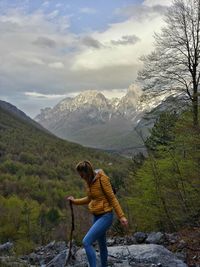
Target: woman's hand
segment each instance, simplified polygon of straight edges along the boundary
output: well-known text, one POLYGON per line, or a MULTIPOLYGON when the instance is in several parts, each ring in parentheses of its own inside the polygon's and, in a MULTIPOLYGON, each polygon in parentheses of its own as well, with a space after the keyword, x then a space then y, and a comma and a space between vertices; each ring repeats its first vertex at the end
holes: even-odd
POLYGON ((128 219, 127 221, 126 217, 122 217, 121 216, 120 221, 122 225, 127 227, 128 225, 128 219))
POLYGON ((65 198, 64 196, 65 200, 72 201, 73 203, 74 197, 72 196, 65 196, 65 198))

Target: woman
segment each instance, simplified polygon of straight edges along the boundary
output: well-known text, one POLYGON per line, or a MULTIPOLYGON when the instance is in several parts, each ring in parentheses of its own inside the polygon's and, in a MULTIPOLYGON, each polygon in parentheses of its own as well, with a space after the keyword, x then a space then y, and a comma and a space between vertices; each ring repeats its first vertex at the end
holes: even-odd
POLYGON ((97 240, 99 245, 101 262, 102 267, 107 266, 107 258, 108 254, 106 242, 106 232, 112 224, 113 218, 113 207, 122 225, 127 226, 128 222, 120 205, 113 191, 110 183, 109 178, 102 170, 93 170, 92 164, 88 161, 82 161, 77 164, 76 169, 81 177, 85 180, 87 189, 87 196, 80 199, 76 199, 72 196, 67 197, 67 200, 72 201, 73 204, 78 205, 82 205, 87 204, 90 211, 93 215, 93 224, 83 239, 83 243, 90 266, 91 267, 96 267, 96 255, 95 251, 92 246, 93 242, 97 240))

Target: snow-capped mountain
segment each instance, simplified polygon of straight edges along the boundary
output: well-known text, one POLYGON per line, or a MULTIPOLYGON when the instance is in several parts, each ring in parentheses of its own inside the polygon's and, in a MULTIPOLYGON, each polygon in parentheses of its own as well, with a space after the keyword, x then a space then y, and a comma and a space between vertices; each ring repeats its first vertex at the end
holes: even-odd
POLYGON ((97 121, 101 121, 103 122, 111 120, 113 118, 119 117, 132 118, 133 112, 135 113, 141 94, 142 94, 140 89, 132 85, 128 89, 126 95, 120 99, 121 98, 115 98, 109 99, 105 97, 102 93, 96 90, 88 90, 81 93, 73 98, 68 97, 59 102, 54 108, 46 108, 41 110, 41 112, 35 119, 41 123, 47 126, 49 123, 52 124, 52 120, 57 120, 62 117, 71 116, 72 113, 76 113, 80 111, 86 113, 85 115, 91 118, 96 118, 97 121))
MULTIPOLYGON (((107 99, 101 92, 94 90, 89 90, 81 93, 72 99, 68 97, 59 102, 55 107, 42 109, 40 114, 34 119, 38 122, 58 136, 65 139, 83 144, 83 145, 106 149, 115 149, 133 146, 143 145, 142 141, 135 130, 136 127, 145 126, 145 118, 146 114, 157 108, 162 110, 169 107, 165 104, 168 98, 174 99, 177 98, 177 94, 172 91, 151 93, 149 92, 142 92, 140 88, 135 85, 131 85, 128 89, 126 94, 121 98, 107 99)), ((148 126, 145 128, 152 127, 154 119, 153 117, 150 124, 148 119, 148 126)), ((171 105, 175 107, 177 105, 171 105)))

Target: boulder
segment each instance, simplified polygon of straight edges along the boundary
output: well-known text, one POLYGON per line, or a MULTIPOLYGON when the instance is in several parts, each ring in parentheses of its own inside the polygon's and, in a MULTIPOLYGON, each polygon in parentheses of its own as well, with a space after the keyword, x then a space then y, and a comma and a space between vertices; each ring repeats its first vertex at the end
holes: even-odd
POLYGON ((8 252, 12 247, 13 249, 13 243, 11 242, 7 242, 3 244, 0 244, 0 252, 6 252, 7 251, 8 252))
MULTIPOLYGON (((108 265, 116 267, 130 267, 128 266, 137 267, 188 267, 183 261, 179 259, 171 252, 162 246, 155 244, 139 244, 141 245, 119 246, 108 247, 108 265)), ((72 264, 67 266, 71 267, 73 266, 76 267, 87 267, 88 265, 85 251, 82 247, 76 251, 75 260, 70 263, 72 264)), ((59 254, 50 262, 46 265, 43 266, 47 267, 64 267, 64 263, 66 258, 67 252, 68 251, 64 250, 59 254)), ((101 267, 100 262, 99 252, 97 252, 97 267, 101 267)))
POLYGON ((139 264, 143 264, 143 266, 147 266, 151 267, 153 263, 157 266, 168 267, 187 267, 187 266, 184 262, 180 260, 171 252, 164 247, 160 245, 154 244, 142 244, 140 245, 121 246, 115 247, 110 247, 108 248, 109 254, 110 255, 117 258, 123 260, 127 260, 128 258, 128 264, 130 265, 124 265, 124 267, 127 266, 139 266, 139 264))
POLYGON ((135 238, 136 242, 140 244, 144 242, 146 240, 147 236, 147 234, 143 232, 137 232, 132 236, 135 238))
POLYGON ((164 234, 160 232, 150 232, 152 233, 148 234, 147 239, 146 237, 145 243, 150 244, 164 244, 165 240, 166 239, 164 234))

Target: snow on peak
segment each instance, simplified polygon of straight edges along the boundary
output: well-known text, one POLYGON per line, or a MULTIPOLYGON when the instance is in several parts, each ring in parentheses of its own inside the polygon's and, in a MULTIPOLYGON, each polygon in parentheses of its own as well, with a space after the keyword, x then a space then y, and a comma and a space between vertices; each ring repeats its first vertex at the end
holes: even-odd
POLYGON ((76 96, 73 101, 73 105, 76 107, 79 107, 87 105, 92 105, 98 108, 98 107, 102 107, 102 108, 107 106, 108 105, 108 101, 106 97, 100 92, 96 90, 88 90, 86 91, 85 91, 76 96))

